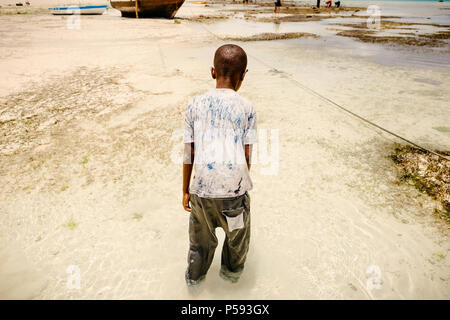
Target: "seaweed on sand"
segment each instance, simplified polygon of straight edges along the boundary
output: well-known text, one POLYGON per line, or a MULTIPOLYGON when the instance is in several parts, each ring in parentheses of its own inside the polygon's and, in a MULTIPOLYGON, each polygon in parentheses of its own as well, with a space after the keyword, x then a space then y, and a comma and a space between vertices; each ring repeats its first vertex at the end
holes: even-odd
MULTIPOLYGON (((450 161, 441 158, 436 155, 424 150, 409 146, 396 145, 394 152, 391 157, 399 170, 399 178, 400 182, 407 183, 413 186, 419 191, 428 195, 442 204, 442 209, 435 209, 435 214, 446 222, 450 224, 450 161)), ((449 156, 450 152, 446 152, 440 151, 440 153, 449 156)))
POLYGON ((219 20, 226 20, 230 18, 232 16, 228 15, 197 15, 199 16, 195 16, 183 18, 178 18, 177 21, 181 22, 181 20, 192 21, 190 22, 209 23, 214 23, 218 21, 219 20))
MULTIPOLYGON (((445 41, 450 39, 450 30, 441 30, 437 32, 429 34, 416 34, 412 32, 405 33, 400 32, 399 35, 375 35, 375 29, 368 28, 368 24, 364 22, 362 23, 336 23, 334 25, 354 28, 351 30, 341 30, 337 34, 338 36, 353 37, 363 42, 374 43, 386 43, 421 47, 425 46, 432 47, 441 47, 448 46, 448 42, 445 41)), ((415 30, 416 33, 419 31, 415 28, 420 25, 435 26, 433 27, 447 28, 447 25, 440 25, 420 23, 400 22, 396 22, 382 19, 380 22, 380 31, 393 29, 400 30, 415 30)))
POLYGON ((306 37, 314 37, 314 38, 318 37, 317 35, 309 33, 297 32, 291 32, 289 33, 261 33, 246 37, 229 37, 225 39, 227 40, 240 41, 262 41, 273 40, 292 39, 306 37))
MULTIPOLYGON (((418 37, 406 36, 379 36, 375 35, 375 31, 369 29, 365 30, 359 29, 357 30, 343 30, 337 33, 338 36, 352 37, 357 39, 363 42, 370 43, 375 43, 394 44, 412 46, 425 47, 423 46, 434 47, 443 47, 448 46, 447 42, 443 39, 438 36, 433 38, 433 35, 422 35, 418 37)), ((439 36, 443 37, 446 35, 441 35, 439 36)))
POLYGON ((450 31, 448 30, 446 31, 439 31, 435 33, 431 34, 423 34, 419 35, 420 37, 430 39, 449 40, 450 38, 450 31))
POLYGON ((255 18, 254 20, 258 22, 302 22, 319 21, 325 19, 336 18, 333 16, 315 15, 297 14, 294 14, 285 16, 277 17, 269 17, 255 18))
MULTIPOLYGON (((401 22, 386 20, 389 17, 383 17, 380 21, 380 28, 383 29, 415 29, 415 27, 420 26, 432 26, 438 28, 447 28, 450 26, 448 25, 443 25, 423 23, 403 22, 401 22)), ((360 23, 337 23, 333 24, 336 25, 355 28, 362 29, 367 29, 367 24, 366 22, 362 22, 360 23)), ((358 16, 358 18, 364 18, 366 17, 362 17, 358 16)))

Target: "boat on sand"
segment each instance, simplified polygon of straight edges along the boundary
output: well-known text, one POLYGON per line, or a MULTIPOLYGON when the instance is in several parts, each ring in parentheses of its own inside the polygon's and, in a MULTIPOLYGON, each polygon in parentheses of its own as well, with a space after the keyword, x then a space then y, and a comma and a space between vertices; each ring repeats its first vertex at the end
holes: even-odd
POLYGON ((179 8, 181 7, 185 0, 136 0, 132 1, 128 0, 110 0, 112 7, 120 11, 123 17, 149 18, 154 17, 162 17, 170 19, 174 17, 179 8))
POLYGON ((70 6, 65 6, 50 8, 51 13, 55 15, 70 15, 74 14, 87 15, 100 15, 104 13, 107 7, 107 5, 86 5, 82 6, 78 5, 72 5, 70 6))

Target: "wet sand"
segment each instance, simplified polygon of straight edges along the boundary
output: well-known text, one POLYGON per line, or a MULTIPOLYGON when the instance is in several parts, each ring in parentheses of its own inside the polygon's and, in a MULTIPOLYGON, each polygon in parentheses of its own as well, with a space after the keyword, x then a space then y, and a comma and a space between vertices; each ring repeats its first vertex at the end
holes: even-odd
MULTIPOLYGON (((294 79, 382 125, 430 148, 450 150, 448 127, 449 69, 440 59, 447 56, 436 48, 390 48, 320 33, 318 38, 240 42, 249 55, 249 71, 240 93, 251 100, 258 111, 260 132, 277 130, 279 137, 278 173, 266 175, 270 164, 260 161, 252 166, 252 240, 246 269, 238 285, 225 283, 219 276, 220 249, 198 296, 190 295, 183 280, 188 246, 188 216, 181 207, 181 166, 176 160, 180 149, 183 112, 187 99, 215 86, 208 73, 214 51, 222 42, 211 34, 231 35, 215 22, 206 27, 188 18, 220 10, 187 2, 176 15, 181 23, 160 19, 144 20, 122 19, 112 11, 101 17, 82 17, 80 30, 67 29, 67 19, 44 14, 0 16, 0 68, 2 75, 0 85, 0 298, 38 299, 133 299, 210 299, 448 299, 450 290, 449 226, 432 214, 441 203, 407 185, 398 183, 397 171, 390 157, 398 141, 341 112, 296 85, 294 79), (80 289, 68 287, 70 265, 79 267, 81 276, 80 289)), ((244 31, 243 36, 266 32, 267 25, 244 31)), ((310 32, 308 25, 300 26, 296 32, 310 32)))

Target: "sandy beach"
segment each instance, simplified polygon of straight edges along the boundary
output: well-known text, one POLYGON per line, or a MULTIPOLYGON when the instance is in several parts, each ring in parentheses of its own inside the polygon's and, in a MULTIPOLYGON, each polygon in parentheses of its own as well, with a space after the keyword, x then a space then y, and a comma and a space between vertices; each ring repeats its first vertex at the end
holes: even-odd
MULTIPOLYGON (((34 1, 26 14, 8 13, 17 10, 0 1, 0 252, 0 298, 43 299, 450 299, 450 225, 433 214, 442 204, 408 184, 400 183, 391 155, 400 140, 353 117, 304 89, 302 85, 392 131, 432 150, 450 151, 450 42, 443 35, 450 30, 450 3, 379 4, 383 16, 393 16, 376 35, 390 38, 370 40, 371 32, 354 36, 357 26, 367 20, 364 4, 347 1, 343 6, 356 8, 339 12, 283 12, 274 18, 271 6, 222 2, 209 3, 186 1, 174 19, 125 19, 114 8, 99 16, 81 16, 80 29, 68 29, 68 17, 53 16, 44 9, 58 2, 34 1), (217 254, 200 293, 191 296, 184 282, 188 244, 188 215, 181 206, 181 140, 184 112, 188 99, 214 87, 209 71, 215 49, 226 41, 240 44, 249 54, 248 75, 239 93, 253 102, 258 114, 259 143, 251 173, 255 188, 250 193, 252 204, 252 238, 246 268, 238 284, 230 284, 219 278, 220 250, 217 254), (267 37, 295 32, 314 35, 267 41, 250 39, 263 33, 267 37), (73 269, 80 271, 80 286, 70 286, 73 269), (392 37, 410 37, 413 44, 392 37), (337 33, 354 30, 351 36, 337 33)), ((224 232, 217 230, 221 242, 224 232)))

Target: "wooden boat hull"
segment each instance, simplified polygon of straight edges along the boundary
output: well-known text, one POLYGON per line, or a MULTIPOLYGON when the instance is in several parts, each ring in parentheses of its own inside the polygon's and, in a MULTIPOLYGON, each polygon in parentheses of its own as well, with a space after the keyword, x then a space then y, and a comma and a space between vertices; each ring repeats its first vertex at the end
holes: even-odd
MULTIPOLYGON (((180 7, 181 7, 185 0, 136 0, 138 1, 137 5, 139 18, 149 18, 156 17, 173 18, 180 7)), ((124 1, 110 0, 112 7, 120 11, 121 11, 123 17, 136 17, 136 1, 124 1)))

